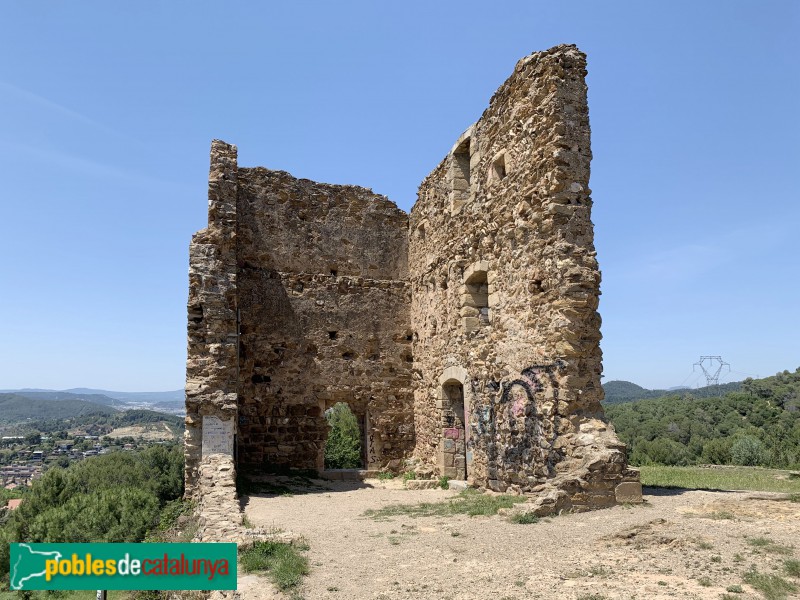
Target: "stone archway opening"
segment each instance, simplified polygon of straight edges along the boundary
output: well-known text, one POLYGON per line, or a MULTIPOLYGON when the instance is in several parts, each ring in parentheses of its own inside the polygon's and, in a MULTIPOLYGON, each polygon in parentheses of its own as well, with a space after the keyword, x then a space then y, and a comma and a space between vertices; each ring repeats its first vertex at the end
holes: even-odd
POLYGON ((439 456, 439 466, 442 475, 451 479, 460 480, 467 480, 467 434, 468 428, 463 383, 452 378, 444 383, 441 390, 442 404, 442 437, 439 456))
POLYGON ((365 423, 365 415, 355 414, 346 402, 337 402, 328 408, 324 413, 328 424, 328 429, 323 451, 324 459, 324 470, 360 470, 365 468, 366 462, 365 423))

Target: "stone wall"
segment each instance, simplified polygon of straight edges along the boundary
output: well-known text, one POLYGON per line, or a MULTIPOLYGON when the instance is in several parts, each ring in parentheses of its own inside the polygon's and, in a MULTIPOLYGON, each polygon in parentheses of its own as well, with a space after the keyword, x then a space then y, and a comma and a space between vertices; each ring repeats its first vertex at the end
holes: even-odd
POLYGON ((193 236, 190 247, 188 317, 188 351, 186 381, 185 480, 189 495, 195 489, 198 478, 202 448, 202 422, 204 417, 216 417, 227 423, 235 422, 237 415, 238 371, 236 231, 237 227, 237 154, 235 146, 214 140, 211 149, 211 162, 208 188, 209 226, 193 236))
POLYGON ((628 500, 638 484, 636 472, 627 470, 625 449, 602 416, 599 296, 600 275, 594 249, 589 180, 591 156, 584 55, 574 46, 561 46, 520 59, 511 77, 497 90, 483 116, 457 140, 448 156, 422 183, 410 218, 386 198, 361 187, 321 184, 261 168, 238 168, 235 147, 219 142, 212 143, 208 228, 195 235, 191 247, 187 384, 186 482, 190 494, 195 490, 201 455, 232 455, 233 464, 267 469, 282 467, 322 469, 327 425, 323 412, 337 402, 348 403, 363 428, 366 467, 399 470, 405 460, 416 460, 418 472, 466 480, 477 487, 542 494, 542 510, 599 506, 615 502, 618 488, 628 500))
POLYGON ((380 468, 407 455, 413 447, 411 375, 410 296, 407 280, 407 216, 386 198, 361 187, 327 185, 291 177, 286 173, 257 168, 239 170, 238 291, 240 317, 239 426, 239 464, 321 469, 327 425, 323 412, 338 401, 347 403, 364 428, 365 466, 380 468))
POLYGON ((605 457, 598 468, 608 480, 591 493, 613 499, 615 485, 622 480, 625 461, 624 448, 602 422, 600 318, 597 312, 600 277, 593 242, 589 170, 591 156, 584 55, 573 46, 561 46, 522 58, 509 79, 496 91, 486 112, 457 141, 448 157, 424 180, 410 218, 409 270, 411 274, 415 369, 423 379, 415 388, 416 458, 455 478, 465 471, 471 483, 499 490, 531 491, 564 471, 574 471, 584 466, 588 446, 605 457), (453 399, 463 389, 463 401, 453 399))

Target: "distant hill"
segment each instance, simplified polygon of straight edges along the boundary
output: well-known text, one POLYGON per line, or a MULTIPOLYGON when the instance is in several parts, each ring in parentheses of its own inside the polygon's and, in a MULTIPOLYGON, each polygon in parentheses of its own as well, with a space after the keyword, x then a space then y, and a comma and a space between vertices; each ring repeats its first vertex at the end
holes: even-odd
MULTIPOLYGON (((785 371, 763 379, 747 379, 740 383, 720 385, 719 390, 739 386, 733 391, 718 394, 716 386, 690 390, 680 390, 655 398, 647 398, 636 401, 620 401, 606 407, 605 414, 614 425, 621 440, 628 445, 629 457, 633 465, 652 464, 682 465, 699 463, 753 465, 795 469, 800 468, 800 368, 793 373, 785 371)), ((627 390, 636 392, 627 381, 628 386, 612 385, 612 391, 627 390)), ((643 390, 651 394, 659 390, 643 390)))
POLYGON ((60 420, 91 416, 109 416, 119 413, 116 409, 105 405, 74 399, 48 400, 15 394, 9 394, 1 393, 0 398, 0 421, 9 424, 31 420, 54 419, 60 420))
POLYGON ((110 406, 121 407, 125 405, 125 402, 119 400, 105 395, 84 393, 80 394, 63 391, 43 390, 33 390, 24 389, 20 390, 4 390, 3 393, 9 393, 32 399, 51 401, 81 401, 110 406))
POLYGON ((0 393, 0 430, 5 435, 21 435, 33 431, 41 433, 48 433, 66 429, 81 428, 93 435, 100 435, 117 428, 135 426, 151 427, 155 424, 161 427, 166 424, 172 432, 180 432, 184 426, 182 416, 144 409, 124 409, 120 410, 105 405, 70 399, 58 400, 43 400, 15 394, 0 393))
POLYGON ((87 388, 74 388, 66 390, 53 390, 34 388, 26 388, 24 389, 14 389, 0 390, 0 393, 7 393, 34 399, 56 401, 79 400, 121 408, 140 408, 156 410, 172 414, 183 414, 185 410, 184 390, 178 390, 159 392, 121 392, 87 388))
POLYGON ((635 400, 655 397, 654 392, 628 381, 616 380, 603 383, 603 387, 605 394, 605 403, 610 404, 635 400))
POLYGON ((614 380, 603 384, 605 395, 604 405, 609 405, 668 396, 673 397, 688 397, 703 398, 720 396, 730 392, 739 391, 742 386, 742 382, 734 382, 722 384, 718 386, 706 386, 699 388, 693 388, 677 387, 666 390, 662 389, 650 390, 628 381, 614 380))
POLYGON ((63 391, 74 394, 98 394, 126 402, 144 402, 149 403, 172 402, 177 401, 183 403, 185 398, 183 389, 159 392, 122 392, 85 388, 74 388, 63 391))

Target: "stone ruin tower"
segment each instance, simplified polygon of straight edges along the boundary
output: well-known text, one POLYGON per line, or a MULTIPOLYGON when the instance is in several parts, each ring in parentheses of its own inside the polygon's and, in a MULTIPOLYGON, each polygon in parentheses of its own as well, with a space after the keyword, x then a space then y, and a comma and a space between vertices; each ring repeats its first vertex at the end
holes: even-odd
POLYGON ((422 183, 410 216, 385 197, 361 187, 321 184, 269 169, 238 167, 235 145, 213 141, 209 182, 209 224, 191 240, 186 401, 186 493, 202 495, 205 462, 228 460, 223 470, 293 468, 322 470, 327 423, 324 412, 339 401, 350 405, 363 433, 363 465, 366 470, 416 468, 418 473, 466 480, 471 486, 541 495, 552 508, 582 509, 635 500, 640 491, 637 472, 627 468, 625 449, 603 417, 598 303, 600 278, 594 245, 589 180, 591 155, 584 53, 568 44, 522 58, 481 117, 460 136, 447 156, 422 183))

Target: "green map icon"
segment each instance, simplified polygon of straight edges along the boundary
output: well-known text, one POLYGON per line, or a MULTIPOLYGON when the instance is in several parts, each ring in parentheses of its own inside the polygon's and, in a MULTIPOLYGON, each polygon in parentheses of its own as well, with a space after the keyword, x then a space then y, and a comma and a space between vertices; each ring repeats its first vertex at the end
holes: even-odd
POLYGON ((16 545, 16 551, 12 554, 10 562, 10 579, 9 586, 11 590, 21 590, 26 583, 30 587, 30 580, 38 578, 44 579, 46 574, 45 564, 46 560, 60 560, 62 557, 61 553, 56 551, 40 551, 32 549, 30 545, 22 543, 16 545))

